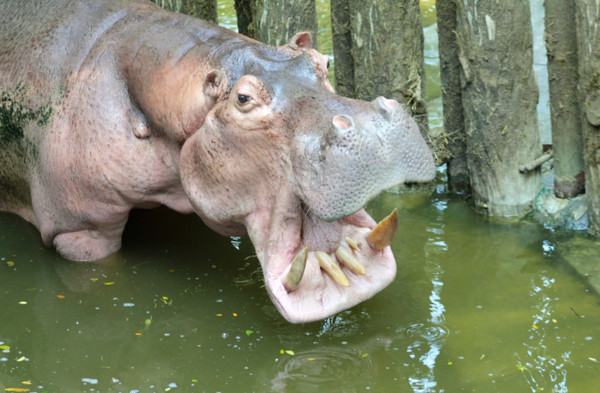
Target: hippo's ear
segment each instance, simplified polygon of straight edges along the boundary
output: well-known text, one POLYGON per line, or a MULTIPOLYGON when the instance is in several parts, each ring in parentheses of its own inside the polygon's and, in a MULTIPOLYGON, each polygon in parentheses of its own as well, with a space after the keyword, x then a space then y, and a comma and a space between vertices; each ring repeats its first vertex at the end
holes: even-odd
POLYGON ((288 45, 293 49, 307 50, 312 48, 312 38, 309 32, 301 32, 294 35, 294 37, 290 41, 288 45))
POLYGON ((206 75, 204 80, 203 91, 206 96, 217 100, 224 97, 227 89, 226 77, 222 71, 215 69, 213 69, 206 75))

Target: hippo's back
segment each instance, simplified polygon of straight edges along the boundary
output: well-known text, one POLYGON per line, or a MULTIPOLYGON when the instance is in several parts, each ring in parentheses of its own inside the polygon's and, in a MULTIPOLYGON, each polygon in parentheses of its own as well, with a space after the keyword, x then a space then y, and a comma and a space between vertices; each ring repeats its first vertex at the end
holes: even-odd
POLYGON ((26 85, 29 90, 52 92, 63 87, 69 72, 77 70, 98 37, 133 9, 153 6, 145 2, 112 2, 69 0, 35 1, 20 1, 2 0, 0 6, 0 90, 9 89, 19 83, 26 85))

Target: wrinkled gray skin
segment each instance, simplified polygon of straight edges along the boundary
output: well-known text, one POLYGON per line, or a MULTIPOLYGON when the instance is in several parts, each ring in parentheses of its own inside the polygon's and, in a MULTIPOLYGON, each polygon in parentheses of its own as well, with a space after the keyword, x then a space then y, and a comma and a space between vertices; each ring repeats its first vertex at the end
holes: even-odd
POLYGON ((36 118, 21 122, 22 132, 0 128, 0 209, 17 213, 40 229, 44 244, 55 247, 66 259, 97 260, 119 250, 124 226, 131 208, 152 208, 162 204, 185 214, 194 211, 213 229, 225 235, 250 235, 263 269, 267 290, 283 316, 293 323, 322 319, 374 295, 393 280, 397 268, 389 246, 377 251, 365 238, 375 223, 361 207, 384 189, 404 181, 428 181, 434 177, 433 158, 412 120, 396 101, 379 98, 370 103, 336 96, 327 80, 326 57, 312 49, 310 35, 301 32, 285 47, 273 48, 199 20, 166 12, 145 1, 47 1, 42 2, 0 1, 0 91, 32 112, 53 108, 49 121, 36 118), (341 286, 320 268, 314 251, 332 254, 348 235, 357 242, 356 258, 365 266, 366 275, 356 274, 343 267, 350 286, 341 286), (295 255, 306 246, 309 250, 304 276, 292 291, 281 283, 295 255), (14 92, 18 82, 27 87, 21 99, 14 92))

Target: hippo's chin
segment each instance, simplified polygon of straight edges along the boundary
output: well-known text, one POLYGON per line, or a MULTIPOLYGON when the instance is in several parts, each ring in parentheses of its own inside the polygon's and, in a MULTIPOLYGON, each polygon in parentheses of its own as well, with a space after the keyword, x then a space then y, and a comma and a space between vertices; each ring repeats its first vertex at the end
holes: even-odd
POLYGON ((395 227, 389 230, 387 222, 379 225, 363 210, 333 222, 326 222, 311 215, 305 208, 301 208, 302 213, 294 219, 274 220, 283 223, 281 228, 274 224, 268 227, 278 229, 265 236, 257 235, 255 231, 249 230, 264 272, 266 287, 270 296, 280 312, 291 323, 304 323, 323 319, 349 308, 373 296, 392 282, 396 274, 396 263, 388 241, 383 244, 371 234, 381 232, 395 232, 395 227))

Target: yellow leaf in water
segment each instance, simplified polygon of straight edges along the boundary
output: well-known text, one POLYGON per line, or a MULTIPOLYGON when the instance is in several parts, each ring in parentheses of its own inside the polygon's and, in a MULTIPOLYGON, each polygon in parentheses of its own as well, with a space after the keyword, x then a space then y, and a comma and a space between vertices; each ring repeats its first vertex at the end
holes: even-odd
POLYGON ((532 326, 534 329, 538 329, 538 326, 534 324, 532 324, 532 326))
POLYGON ((98 278, 90 278, 90 280, 94 282, 98 281, 98 278))
POLYGON ((29 385, 30 385, 33 383, 29 381, 22 381, 22 384, 29 385))
POLYGON ((295 355, 294 351, 290 350, 285 350, 285 353, 291 356, 294 356, 295 355))
POLYGON ((10 348, 10 346, 8 345, 0 345, 0 350, 9 350, 10 348))
POLYGON ((57 298, 61 299, 65 299, 65 296, 63 295, 56 295, 57 298))
POLYGON ((25 305, 28 303, 25 301, 21 301, 17 303, 21 305, 25 305))
POLYGON ((5 391, 10 392, 28 392, 31 390, 27 388, 5 388, 5 391))
POLYGON ((8 261, 6 262, 8 266, 14 266, 14 261, 8 261))
POLYGON ((110 285, 114 285, 116 283, 112 282, 105 282, 104 285, 108 285, 106 286, 110 285))
POLYGON ((360 356, 362 356, 362 358, 364 358, 368 357, 368 353, 364 353, 360 356))

